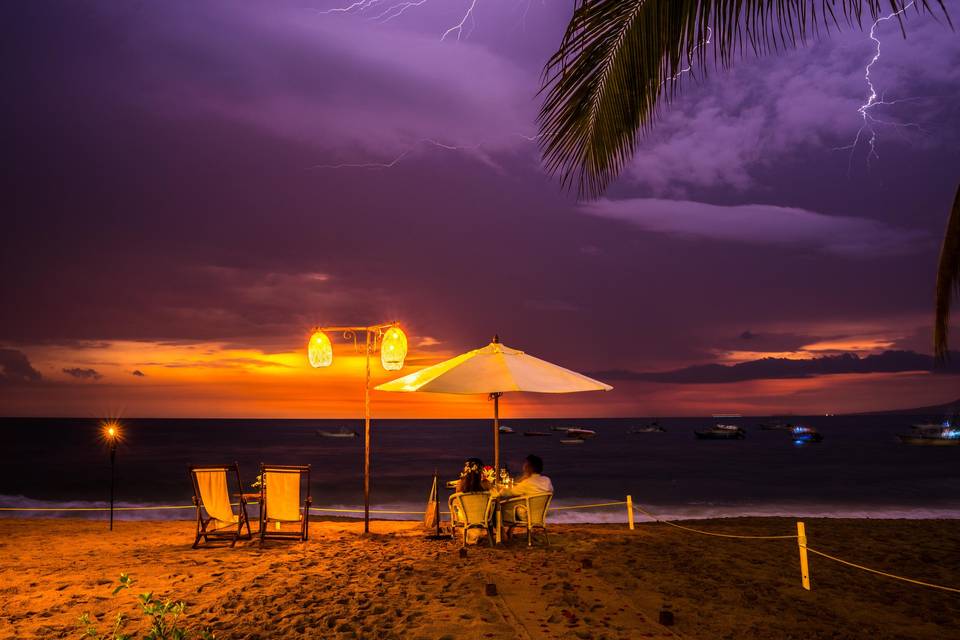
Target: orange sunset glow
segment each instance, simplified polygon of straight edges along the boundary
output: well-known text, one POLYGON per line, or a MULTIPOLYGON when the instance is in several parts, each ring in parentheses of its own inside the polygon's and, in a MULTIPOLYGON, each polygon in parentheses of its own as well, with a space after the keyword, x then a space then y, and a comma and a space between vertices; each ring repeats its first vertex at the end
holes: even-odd
MULTIPOLYGON (((49 382, 13 393, 0 393, 10 411, 23 415, 191 417, 200 414, 213 417, 350 418, 361 417, 365 358, 350 342, 335 341, 333 362, 328 368, 311 368, 304 343, 302 350, 270 352, 211 343, 183 345, 124 341, 79 348, 43 347, 31 351, 31 361, 49 382), (61 371, 66 361, 75 368, 95 370, 98 376, 79 381, 61 371)), ((723 410, 755 415, 783 412, 810 413, 865 411, 877 408, 876 389, 891 407, 913 402, 933 404, 953 392, 952 378, 920 372, 845 374, 794 380, 760 380, 714 385, 669 385, 640 381, 612 381, 615 390, 607 394, 551 397, 519 393, 504 404, 507 417, 543 417, 559 414, 573 416, 664 415, 680 406, 686 415, 702 415, 723 410)), ((373 416, 383 418, 485 418, 491 410, 483 397, 438 394, 393 394, 373 391, 373 416)), ((381 367, 377 353, 371 363, 371 387, 456 355, 455 351, 432 345, 425 349, 412 346, 402 371, 388 372, 381 367)), ((812 348, 788 353, 730 353, 731 363, 759 357, 810 358, 812 348)))

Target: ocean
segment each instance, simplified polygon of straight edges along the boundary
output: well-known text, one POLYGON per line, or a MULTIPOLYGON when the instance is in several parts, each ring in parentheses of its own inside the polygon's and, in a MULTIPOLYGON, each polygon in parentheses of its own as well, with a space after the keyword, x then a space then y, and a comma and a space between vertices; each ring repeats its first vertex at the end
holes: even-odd
MULTIPOLYGON (((502 462, 515 473, 528 453, 540 455, 556 489, 555 506, 622 500, 630 493, 635 502, 668 519, 762 515, 898 518, 960 517, 960 447, 913 447, 900 444, 895 435, 926 416, 876 415, 870 416, 790 417, 788 421, 815 427, 825 436, 822 443, 796 446, 787 432, 759 430, 763 418, 724 420, 745 427, 748 436, 739 442, 695 440, 692 430, 711 426, 711 418, 660 418, 665 433, 629 434, 628 430, 650 419, 570 419, 504 420, 517 433, 501 436, 502 462), (598 436, 579 446, 561 446, 558 432, 549 437, 524 437, 523 430, 549 430, 553 425, 594 429, 598 436)), ((362 420, 126 419, 116 459, 117 506, 190 505, 192 490, 186 465, 237 461, 247 489, 254 482, 259 463, 312 465, 311 488, 314 507, 362 508, 362 438, 339 440, 319 437, 315 432, 347 427, 362 434, 362 420)), ((109 456, 96 419, 0 419, 5 444, 0 450, 0 507, 94 507, 106 505, 109 495, 109 456)), ((479 457, 492 464, 492 428, 490 420, 374 420, 372 430, 372 509, 422 511, 435 469, 443 480, 457 478, 465 457, 479 457)), ((626 514, 619 508, 555 511, 554 521, 623 522, 626 514)), ((191 509, 121 512, 120 519, 193 518, 191 509)), ((101 512, 6 512, 1 517, 25 517, 33 515, 105 518, 101 512)))

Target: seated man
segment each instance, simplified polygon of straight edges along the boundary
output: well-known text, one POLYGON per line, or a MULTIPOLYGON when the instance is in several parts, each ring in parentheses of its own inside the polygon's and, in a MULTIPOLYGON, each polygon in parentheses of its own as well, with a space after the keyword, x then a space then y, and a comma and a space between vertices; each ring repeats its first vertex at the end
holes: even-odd
POLYGON ((549 477, 543 475, 543 460, 538 456, 531 454, 526 457, 523 466, 523 476, 512 486, 493 491, 495 496, 500 499, 504 499, 540 493, 553 493, 553 486, 549 477))

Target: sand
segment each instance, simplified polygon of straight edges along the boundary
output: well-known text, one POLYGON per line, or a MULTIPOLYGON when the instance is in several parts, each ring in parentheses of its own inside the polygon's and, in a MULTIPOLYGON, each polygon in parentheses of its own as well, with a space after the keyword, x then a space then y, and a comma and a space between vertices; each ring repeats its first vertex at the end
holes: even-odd
MULTIPOLYGON (((105 625, 119 612, 136 613, 133 593, 110 594, 118 576, 125 571, 138 580, 134 592, 148 591, 187 603, 184 625, 194 630, 210 626, 219 638, 409 638, 413 639, 620 638, 805 638, 935 639, 960 638, 960 597, 865 574, 812 557, 813 591, 801 589, 796 541, 744 541, 704 537, 657 524, 639 524, 635 532, 616 525, 559 525, 551 528, 552 546, 529 549, 521 542, 494 549, 476 545, 461 559, 457 543, 427 541, 414 523, 373 522, 374 535, 362 539, 356 522, 313 522, 308 543, 271 542, 261 549, 256 543, 192 550, 193 522, 119 522, 111 534, 102 522, 78 520, 4 520, 0 524, 0 638, 79 638, 77 619, 85 611, 105 625), (675 615, 675 626, 660 626, 657 614, 666 603, 675 615), (485 584, 496 584, 498 596, 485 595, 485 584)), ((960 521, 889 521, 808 519, 810 545, 846 558, 905 575, 954 586, 960 585, 960 521)), ((776 534, 794 531, 794 522, 772 517, 697 522, 695 526, 718 532, 776 534)))

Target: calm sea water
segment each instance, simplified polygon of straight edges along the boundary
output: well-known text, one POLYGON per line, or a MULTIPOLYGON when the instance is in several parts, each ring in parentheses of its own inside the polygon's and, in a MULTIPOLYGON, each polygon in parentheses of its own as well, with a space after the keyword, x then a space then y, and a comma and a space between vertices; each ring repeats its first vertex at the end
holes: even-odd
MULTIPOLYGON (((626 494, 668 517, 707 517, 761 514, 896 517, 960 517, 960 447, 913 447, 901 445, 894 436, 924 416, 880 416, 794 417, 790 420, 816 427, 825 436, 823 443, 796 447, 786 432, 759 430, 760 417, 735 420, 749 431, 745 441, 701 441, 694 438, 692 429, 710 426, 712 419, 659 419, 667 433, 627 434, 630 427, 646 423, 645 419, 506 420, 518 433, 501 437, 502 458, 508 468, 517 471, 526 453, 540 454, 555 485, 558 504, 575 504, 600 500, 623 500, 626 494), (546 430, 553 426, 579 426, 597 430, 597 437, 580 446, 561 446, 559 433, 549 437, 524 437, 523 430, 546 430)), ((244 485, 254 482, 258 463, 311 464, 314 506, 355 507, 362 504, 362 439, 336 440, 319 437, 315 432, 345 426, 362 433, 362 423, 345 420, 287 420, 125 419, 124 440, 117 450, 118 505, 190 504, 192 491, 186 467, 192 463, 239 462, 244 485)), ((99 438, 99 421, 82 419, 0 419, 5 444, 0 451, 0 506, 94 506, 104 504, 109 495, 108 451, 99 438)), ((492 427, 488 420, 375 420, 373 427, 372 504, 380 508, 422 509, 435 468, 443 479, 455 479, 465 458, 473 455, 492 462, 492 427)), ((558 513, 568 520, 624 520, 620 510, 558 513)), ((190 511, 126 514, 122 517, 193 517, 190 511)))

